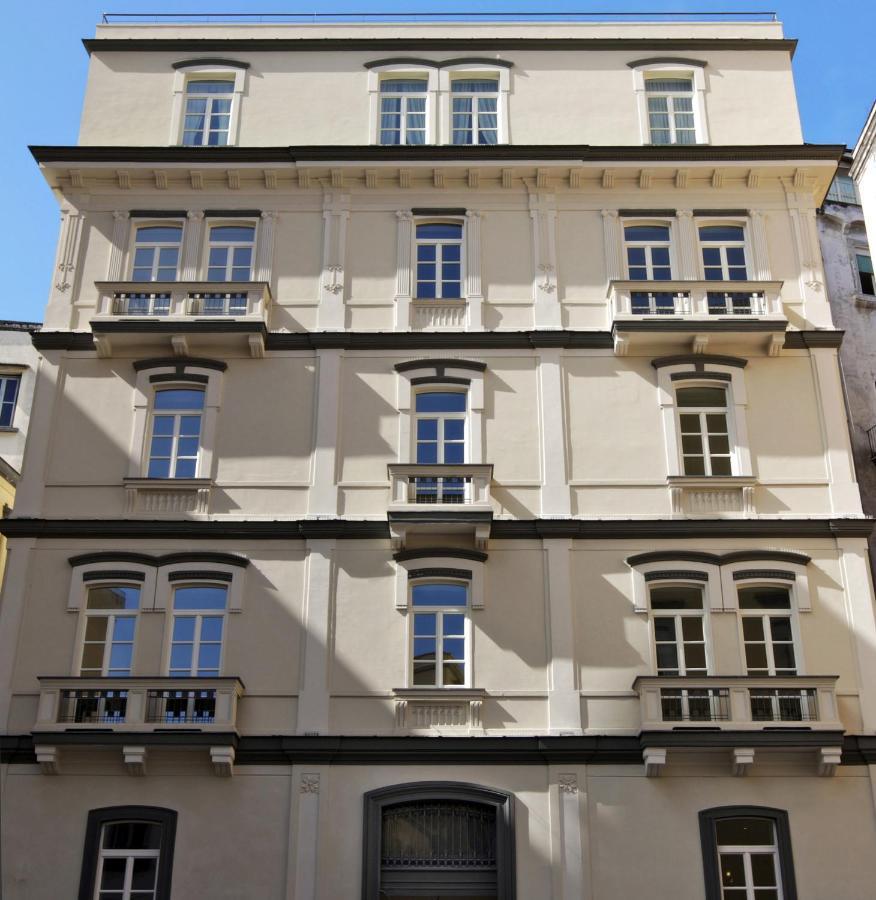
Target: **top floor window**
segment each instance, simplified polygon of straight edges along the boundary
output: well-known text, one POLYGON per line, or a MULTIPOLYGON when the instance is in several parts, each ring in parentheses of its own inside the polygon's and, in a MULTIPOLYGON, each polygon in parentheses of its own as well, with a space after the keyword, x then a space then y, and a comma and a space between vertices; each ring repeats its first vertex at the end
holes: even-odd
POLYGON ((646 77, 645 84, 650 141, 653 144, 693 144, 697 142, 694 112, 694 89, 692 79, 688 77, 673 77, 668 75, 660 77, 646 77))
POLYGON ((825 199, 831 201, 859 205, 861 204, 856 185, 853 179, 849 175, 843 174, 837 174, 832 182, 825 199))
POLYGON ((174 281, 177 277, 183 230, 182 224, 141 225, 136 229, 131 278, 135 282, 174 281))
POLYGON ((182 144, 189 146, 223 146, 228 144, 235 83, 233 78, 232 79, 189 80, 186 85, 182 144))
POLYGON ((704 278, 710 281, 744 281, 748 279, 745 244, 745 233, 742 225, 724 224, 699 226, 699 237, 702 255, 704 278))
POLYGON ((498 119, 499 85, 497 79, 459 79, 451 81, 452 103, 452 144, 467 145, 473 144, 488 145, 498 144, 498 119))
POLYGON ((624 226, 624 234, 629 280, 671 280, 672 275, 670 251, 671 243, 670 226, 663 224, 638 224, 624 226))
POLYGON ((4 374, 0 376, 0 427, 7 428, 11 428, 13 423, 17 399, 20 383, 20 376, 16 374, 4 374))
POLYGON ((416 230, 416 298, 421 299, 462 299, 462 247, 463 227, 460 223, 439 222, 418 224, 416 230))
POLYGON ((251 281, 252 272, 255 242, 255 225, 247 224, 228 224, 211 226, 209 236, 207 280, 215 282, 251 281))
POLYGON ((427 80, 416 78, 395 78, 382 80, 380 84, 379 126, 380 144, 386 145, 415 144, 426 144, 427 80))

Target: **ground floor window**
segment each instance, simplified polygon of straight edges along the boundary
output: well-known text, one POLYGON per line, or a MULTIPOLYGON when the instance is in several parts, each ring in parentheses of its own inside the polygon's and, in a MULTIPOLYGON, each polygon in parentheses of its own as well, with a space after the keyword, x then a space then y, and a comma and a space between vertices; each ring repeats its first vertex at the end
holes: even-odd
POLYGON ((173 851, 177 813, 171 810, 152 807, 128 806, 92 810, 88 817, 82 872, 80 881, 79 900, 170 900, 173 851))
POLYGON ((429 782, 394 786, 366 794, 364 897, 373 900, 383 897, 479 898, 488 897, 509 900, 514 897, 513 799, 510 794, 473 785, 429 782))

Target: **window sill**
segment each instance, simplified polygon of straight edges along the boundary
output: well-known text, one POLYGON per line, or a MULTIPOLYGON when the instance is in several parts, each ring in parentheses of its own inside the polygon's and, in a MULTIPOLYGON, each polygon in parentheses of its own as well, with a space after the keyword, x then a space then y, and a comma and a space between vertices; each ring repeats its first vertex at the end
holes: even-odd
POLYGON ((464 734, 483 734, 481 710, 486 693, 484 689, 449 687, 441 688, 425 687, 421 688, 399 688, 393 689, 395 707, 396 731, 402 733, 430 733, 437 734, 449 732, 464 734))
POLYGON ((669 489, 672 515, 680 517, 747 517, 755 515, 754 498, 754 487, 757 479, 752 476, 679 476, 668 476, 667 482, 669 489))
POLYGON ((19 428, 14 426, 0 426, 0 433, 15 433, 19 432, 19 428))
POLYGON ((123 478, 126 496, 125 515, 153 517, 183 517, 192 515, 199 516, 204 515, 208 512, 213 483, 212 479, 207 478, 177 479, 164 479, 140 477, 123 478))
POLYGON ((876 295, 871 295, 858 293, 854 295, 854 300, 856 305, 872 309, 876 309, 876 295))

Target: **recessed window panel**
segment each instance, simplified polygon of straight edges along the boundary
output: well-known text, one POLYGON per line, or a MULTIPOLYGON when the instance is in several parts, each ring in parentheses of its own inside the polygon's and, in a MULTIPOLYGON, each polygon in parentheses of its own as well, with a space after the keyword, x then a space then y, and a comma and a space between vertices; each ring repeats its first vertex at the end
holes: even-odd
POLYGON ((670 230, 668 226, 658 225, 635 225, 631 226, 626 226, 624 230, 626 240, 638 242, 668 242, 670 239, 670 230))
POLYGON ((721 388, 700 387, 678 388, 677 395, 677 402, 679 407, 724 407, 726 403, 726 391, 721 388))
POLYGON ((778 585, 759 585, 740 588, 738 592, 740 609, 791 609, 790 592, 787 587, 778 585))
POLYGON ((174 608, 184 610, 200 610, 225 609, 227 600, 227 588, 205 585, 194 586, 177 588, 174 592, 174 608))
POLYGON ((425 583, 415 585, 412 590, 412 605, 417 606, 465 606, 467 602, 467 587, 461 584, 441 583, 425 583))
POLYGON ((421 392, 416 395, 416 412, 466 412, 466 394, 462 392, 421 392))
POLYGON ((652 609, 658 610, 671 609, 703 609, 703 593, 701 588, 679 585, 664 587, 651 587, 650 596, 652 609))

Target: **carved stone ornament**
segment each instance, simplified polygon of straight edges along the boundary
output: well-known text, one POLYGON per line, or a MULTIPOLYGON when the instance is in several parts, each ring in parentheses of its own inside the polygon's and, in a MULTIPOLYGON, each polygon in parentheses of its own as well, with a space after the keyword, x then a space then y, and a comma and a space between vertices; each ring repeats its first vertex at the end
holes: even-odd
POLYGON ((300 794, 318 794, 320 789, 320 776, 317 774, 303 774, 300 783, 300 794))
POLYGON ((577 794, 578 790, 578 783, 577 776, 573 774, 562 774, 559 776, 558 783, 559 789, 562 793, 573 794, 577 794))

